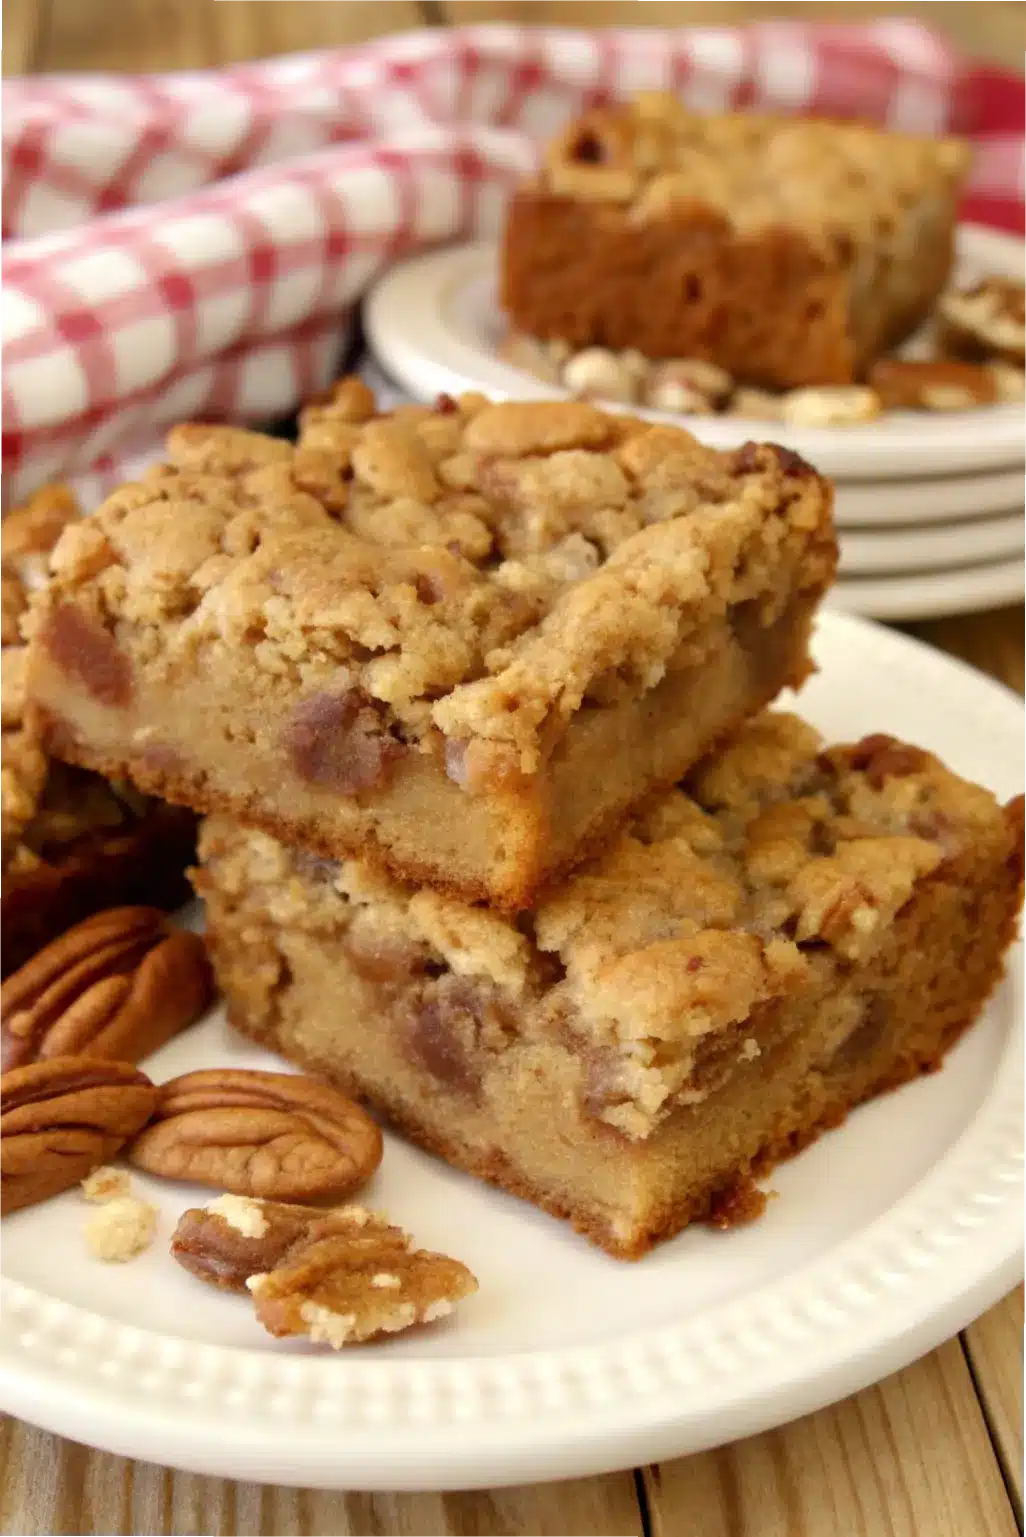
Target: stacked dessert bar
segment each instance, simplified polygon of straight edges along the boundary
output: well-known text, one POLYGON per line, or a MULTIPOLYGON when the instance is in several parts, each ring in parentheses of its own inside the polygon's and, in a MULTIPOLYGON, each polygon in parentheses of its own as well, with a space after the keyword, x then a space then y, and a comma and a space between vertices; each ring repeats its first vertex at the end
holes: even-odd
POLYGON ((729 1221, 745 1209, 753 1170, 807 1140, 864 1097, 936 1063, 993 985, 1014 920, 1021 872, 1021 819, 920 752, 882 737, 827 752, 808 726, 762 707, 807 675, 810 619, 836 565, 829 486, 795 455, 766 443, 717 454, 685 433, 569 402, 491 404, 477 395, 379 415, 369 391, 350 379, 304 411, 296 445, 240 430, 192 426, 172 432, 167 463, 64 534, 34 613, 30 684, 36 726, 54 753, 206 813, 196 885, 207 901, 209 940, 233 1024, 256 1040, 360 1094, 412 1137, 450 1161, 566 1217, 615 1255, 632 1257, 699 1216, 729 1221))
POLYGON ((79 518, 79 508, 67 488, 52 484, 4 516, 0 536, 2 560, 2 906, 2 975, 18 970, 31 955, 90 914, 106 906, 139 903, 172 909, 186 900, 189 888, 184 873, 195 852, 195 819, 186 811, 150 800, 124 781, 109 783, 98 775, 62 763, 46 750, 40 734, 26 716, 25 683, 27 652, 20 630, 33 591, 45 582, 48 557, 66 525, 79 518))

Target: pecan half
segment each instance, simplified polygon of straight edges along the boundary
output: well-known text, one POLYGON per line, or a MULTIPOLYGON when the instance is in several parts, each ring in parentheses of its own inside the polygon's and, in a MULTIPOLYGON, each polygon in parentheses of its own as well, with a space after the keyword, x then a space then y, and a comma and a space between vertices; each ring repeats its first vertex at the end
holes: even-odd
POLYGON ((164 1085, 155 1119, 128 1149, 129 1161, 155 1175, 198 1182, 241 1195, 289 1201, 339 1199, 361 1186, 377 1167, 382 1157, 382 1136, 375 1122, 354 1102, 332 1087, 304 1076, 237 1069, 212 1069, 189 1073, 164 1085))
POLYGON ((0 1060, 4 1072, 32 1061, 86 1052, 90 1057, 135 1062, 155 1050, 206 1010, 213 993, 212 971, 201 937, 172 927, 164 913, 148 907, 123 907, 101 912, 74 927, 31 958, 3 983, 0 993, 0 1060))
POLYGON ((5 1215, 69 1188, 113 1156, 147 1122, 156 1105, 159 1092, 143 1072, 128 1064, 80 1056, 65 1056, 16 1068, 0 1077, 0 1210, 5 1215))

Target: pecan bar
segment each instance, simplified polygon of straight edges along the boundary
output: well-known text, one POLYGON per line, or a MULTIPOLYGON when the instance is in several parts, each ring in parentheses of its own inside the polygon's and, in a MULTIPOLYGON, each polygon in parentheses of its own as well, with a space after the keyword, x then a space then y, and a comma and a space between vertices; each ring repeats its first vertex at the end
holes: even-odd
POLYGON ((169 910, 187 899, 189 892, 183 873, 194 847, 194 818, 180 809, 157 805, 124 783, 110 784, 98 775, 56 761, 26 713, 25 678, 27 651, 20 632, 32 591, 46 584, 49 554, 65 527, 78 519, 77 503, 65 487, 51 484, 4 518, 0 535, 2 554, 2 867, 2 963, 5 977, 62 932, 103 907, 146 902, 169 910))
POLYGON ((999 976, 1022 891, 1022 799, 1002 809, 988 792, 953 776, 926 752, 881 736, 824 751, 816 732, 792 716, 768 713, 747 726, 733 745, 635 814, 608 850, 516 922, 432 891, 401 886, 362 863, 319 861, 219 816, 202 825, 198 886, 207 903, 208 937, 233 1024, 255 1040, 367 1097, 404 1132, 446 1160, 563 1216, 614 1255, 632 1258, 697 1218, 729 1223, 753 1209, 751 1175, 802 1146, 864 1099, 932 1068, 975 1017, 999 976))
POLYGON ((171 464, 114 494, 94 517, 67 531, 54 555, 55 578, 35 612, 30 682, 45 740, 64 757, 203 811, 222 811, 324 855, 371 854, 398 873, 511 909, 528 905, 542 884, 577 861, 650 788, 671 783, 717 739, 808 672, 809 619, 836 566, 830 486, 793 454, 768 444, 717 454, 684 432, 604 413, 582 402, 490 404, 478 395, 378 416, 370 392, 353 380, 305 411, 298 446, 238 429, 183 426, 170 434, 171 464))
POLYGON ((926 316, 945 283, 951 266, 958 193, 969 166, 968 148, 956 140, 911 137, 858 124, 739 114, 700 116, 669 96, 651 92, 630 103, 592 110, 572 124, 549 149, 541 173, 517 191, 508 213, 501 260, 501 301, 516 329, 540 338, 637 350, 646 356, 710 360, 745 382, 781 388, 851 382, 880 354, 907 336, 926 316))

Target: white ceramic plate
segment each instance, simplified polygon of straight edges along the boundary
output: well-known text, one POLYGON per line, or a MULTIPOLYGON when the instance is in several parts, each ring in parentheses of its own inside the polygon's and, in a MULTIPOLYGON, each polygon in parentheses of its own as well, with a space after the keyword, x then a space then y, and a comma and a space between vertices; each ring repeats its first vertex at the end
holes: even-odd
POLYGON ((1021 600, 1026 590, 1026 572, 1023 555, 1008 559, 954 569, 878 576, 841 576, 827 595, 826 602, 829 607, 872 618, 898 621, 931 618, 995 608, 1021 600))
POLYGON ((1004 512, 1014 506, 1022 507, 1026 482, 1023 468, 925 480, 843 481, 835 485, 835 519, 840 528, 888 528, 896 524, 925 524, 977 518, 1004 512))
MULTIPOLYGON (((504 327, 495 289, 497 255, 494 243, 480 243, 422 254, 392 269, 371 293, 364 312, 368 339, 382 365, 417 398, 430 399, 438 393, 477 389, 501 399, 560 398, 567 394, 502 361, 497 353, 504 327)), ((736 417, 675 417, 649 410, 637 413, 653 420, 683 422, 705 441, 719 447, 734 447, 752 437, 771 437, 800 453, 824 473, 840 479, 921 478, 1022 466, 1024 455, 1023 407, 1003 404, 969 412, 936 414, 895 412, 855 429, 797 429, 736 417)), ((997 272, 1021 276, 1025 249, 1016 238, 969 224, 959 229, 958 276, 966 278, 997 272)))
POLYGON ((1021 508, 999 517, 924 526, 839 531, 842 577, 873 574, 925 573, 1006 559, 1013 556, 1023 557, 1026 522, 1021 508))
MULTIPOLYGON (((412 1489, 471 1487, 572 1476, 677 1455, 759 1431, 846 1395, 928 1351, 1002 1296, 1022 1274, 1022 986, 1019 954, 984 1016, 954 1052, 946 1069, 866 1106, 771 1178, 778 1195, 760 1222, 729 1234, 689 1230, 636 1265, 618 1263, 531 1207, 449 1169, 390 1135, 382 1168, 365 1195, 428 1245, 448 1248, 475 1268, 482 1288, 445 1327, 334 1357, 272 1340, 257 1327, 244 1300, 210 1291, 170 1262, 165 1245, 178 1212, 210 1192, 136 1178, 162 1211, 159 1243, 131 1265, 112 1267, 87 1258, 80 1230, 86 1209, 76 1192, 4 1220, 0 1325, 0 1398, 3 1408, 72 1438, 121 1453, 220 1475, 321 1487, 412 1489)), ((957 662, 873 625, 829 613, 821 620, 815 649, 822 669, 802 694, 802 710, 835 740, 888 730, 938 750, 957 769, 1007 797, 1022 789, 1023 711, 1012 694, 957 662)), ((147 1063, 158 1080, 189 1067, 269 1060, 231 1036, 218 1013, 147 1063)))

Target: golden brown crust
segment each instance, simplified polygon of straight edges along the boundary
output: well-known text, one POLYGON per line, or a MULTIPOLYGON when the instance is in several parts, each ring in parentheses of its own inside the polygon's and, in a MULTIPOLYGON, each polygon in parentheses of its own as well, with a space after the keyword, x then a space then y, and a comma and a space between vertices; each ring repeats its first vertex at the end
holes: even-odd
POLYGON ((891 134, 860 125, 741 115, 698 116, 671 100, 648 98, 585 114, 551 146, 543 173, 516 193, 508 214, 502 262, 502 303, 519 331, 583 345, 638 349, 646 357, 706 358, 748 382, 779 387, 851 382, 876 355, 908 334, 928 312, 950 269, 957 191, 969 163, 964 145, 891 134))

